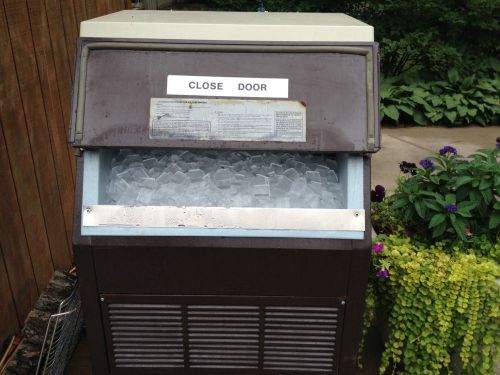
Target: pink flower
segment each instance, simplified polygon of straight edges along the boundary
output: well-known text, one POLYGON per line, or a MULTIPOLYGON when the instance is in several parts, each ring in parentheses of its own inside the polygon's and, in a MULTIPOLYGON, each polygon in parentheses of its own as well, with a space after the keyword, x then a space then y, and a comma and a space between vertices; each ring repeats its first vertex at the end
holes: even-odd
POLYGON ((379 253, 381 251, 384 249, 384 244, 382 243, 376 243, 374 244, 372 249, 375 254, 379 253))
POLYGON ((469 236, 473 236, 472 235, 471 231, 469 227, 466 227, 466 236, 471 237, 469 236))

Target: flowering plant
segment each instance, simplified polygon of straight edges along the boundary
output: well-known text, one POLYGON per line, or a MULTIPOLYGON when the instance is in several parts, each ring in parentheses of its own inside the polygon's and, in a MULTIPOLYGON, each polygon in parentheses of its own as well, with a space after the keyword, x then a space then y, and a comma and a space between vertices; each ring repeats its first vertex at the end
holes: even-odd
POLYGON ((399 165, 404 175, 398 181, 398 186, 393 199, 392 208, 408 229, 412 235, 421 240, 429 242, 444 240, 455 242, 457 238, 463 241, 470 240, 471 237, 485 235, 492 241, 496 241, 499 235, 500 211, 500 166, 497 159, 500 149, 494 148, 480 150, 467 158, 462 157, 453 146, 444 146, 436 155, 425 158, 419 162, 420 168, 411 163, 403 162, 399 165))
MULTIPOLYGON (((495 261, 476 254, 459 251, 447 252, 443 241, 430 246, 406 237, 379 235, 373 247, 372 266, 375 271, 371 276, 367 291, 364 330, 364 335, 375 321, 386 321, 389 334, 385 341, 379 370, 379 374, 393 374, 404 368, 404 374, 442 374, 447 373, 476 374, 493 374, 497 357, 500 351, 500 288, 496 281, 500 274, 500 265, 495 261)), ((499 253, 500 244, 487 241, 475 239, 476 245, 490 248, 487 253, 499 253)))

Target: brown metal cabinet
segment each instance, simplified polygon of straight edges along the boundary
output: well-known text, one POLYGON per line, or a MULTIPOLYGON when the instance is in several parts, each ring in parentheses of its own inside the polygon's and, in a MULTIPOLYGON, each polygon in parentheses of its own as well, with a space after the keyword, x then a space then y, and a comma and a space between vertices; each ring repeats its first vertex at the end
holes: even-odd
POLYGON ((370 154, 379 149, 378 102, 378 54, 372 27, 340 14, 300 14, 125 11, 83 22, 78 45, 70 141, 78 151, 74 243, 89 341, 95 374, 309 374, 353 374, 360 335, 370 253, 370 154))

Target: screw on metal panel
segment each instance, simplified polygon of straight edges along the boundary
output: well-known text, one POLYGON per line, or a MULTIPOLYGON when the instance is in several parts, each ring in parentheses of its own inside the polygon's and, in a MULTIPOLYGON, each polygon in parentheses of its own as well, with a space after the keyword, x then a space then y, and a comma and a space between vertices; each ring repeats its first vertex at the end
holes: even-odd
POLYGON ((86 210, 86 214, 87 212, 89 214, 91 211, 90 207, 89 209, 88 207, 86 210))
POLYGON ((356 211, 355 213, 354 211, 354 216, 357 217, 359 217, 360 213, 356 211))
POLYGON ((100 300, 102 302, 104 302, 105 298, 104 300, 104 297, 101 297, 100 300))

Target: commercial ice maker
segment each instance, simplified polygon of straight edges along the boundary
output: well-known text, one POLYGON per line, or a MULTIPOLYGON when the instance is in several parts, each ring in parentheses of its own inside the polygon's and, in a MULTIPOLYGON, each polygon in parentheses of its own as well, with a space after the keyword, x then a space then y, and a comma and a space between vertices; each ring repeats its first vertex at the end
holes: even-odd
POLYGON ((77 51, 70 141, 77 151, 77 184, 74 229, 74 251, 79 274, 90 350, 95 374, 353 374, 360 335, 370 253, 370 154, 379 150, 378 87, 378 53, 371 26, 341 14, 176 12, 125 11, 82 22, 77 51))

